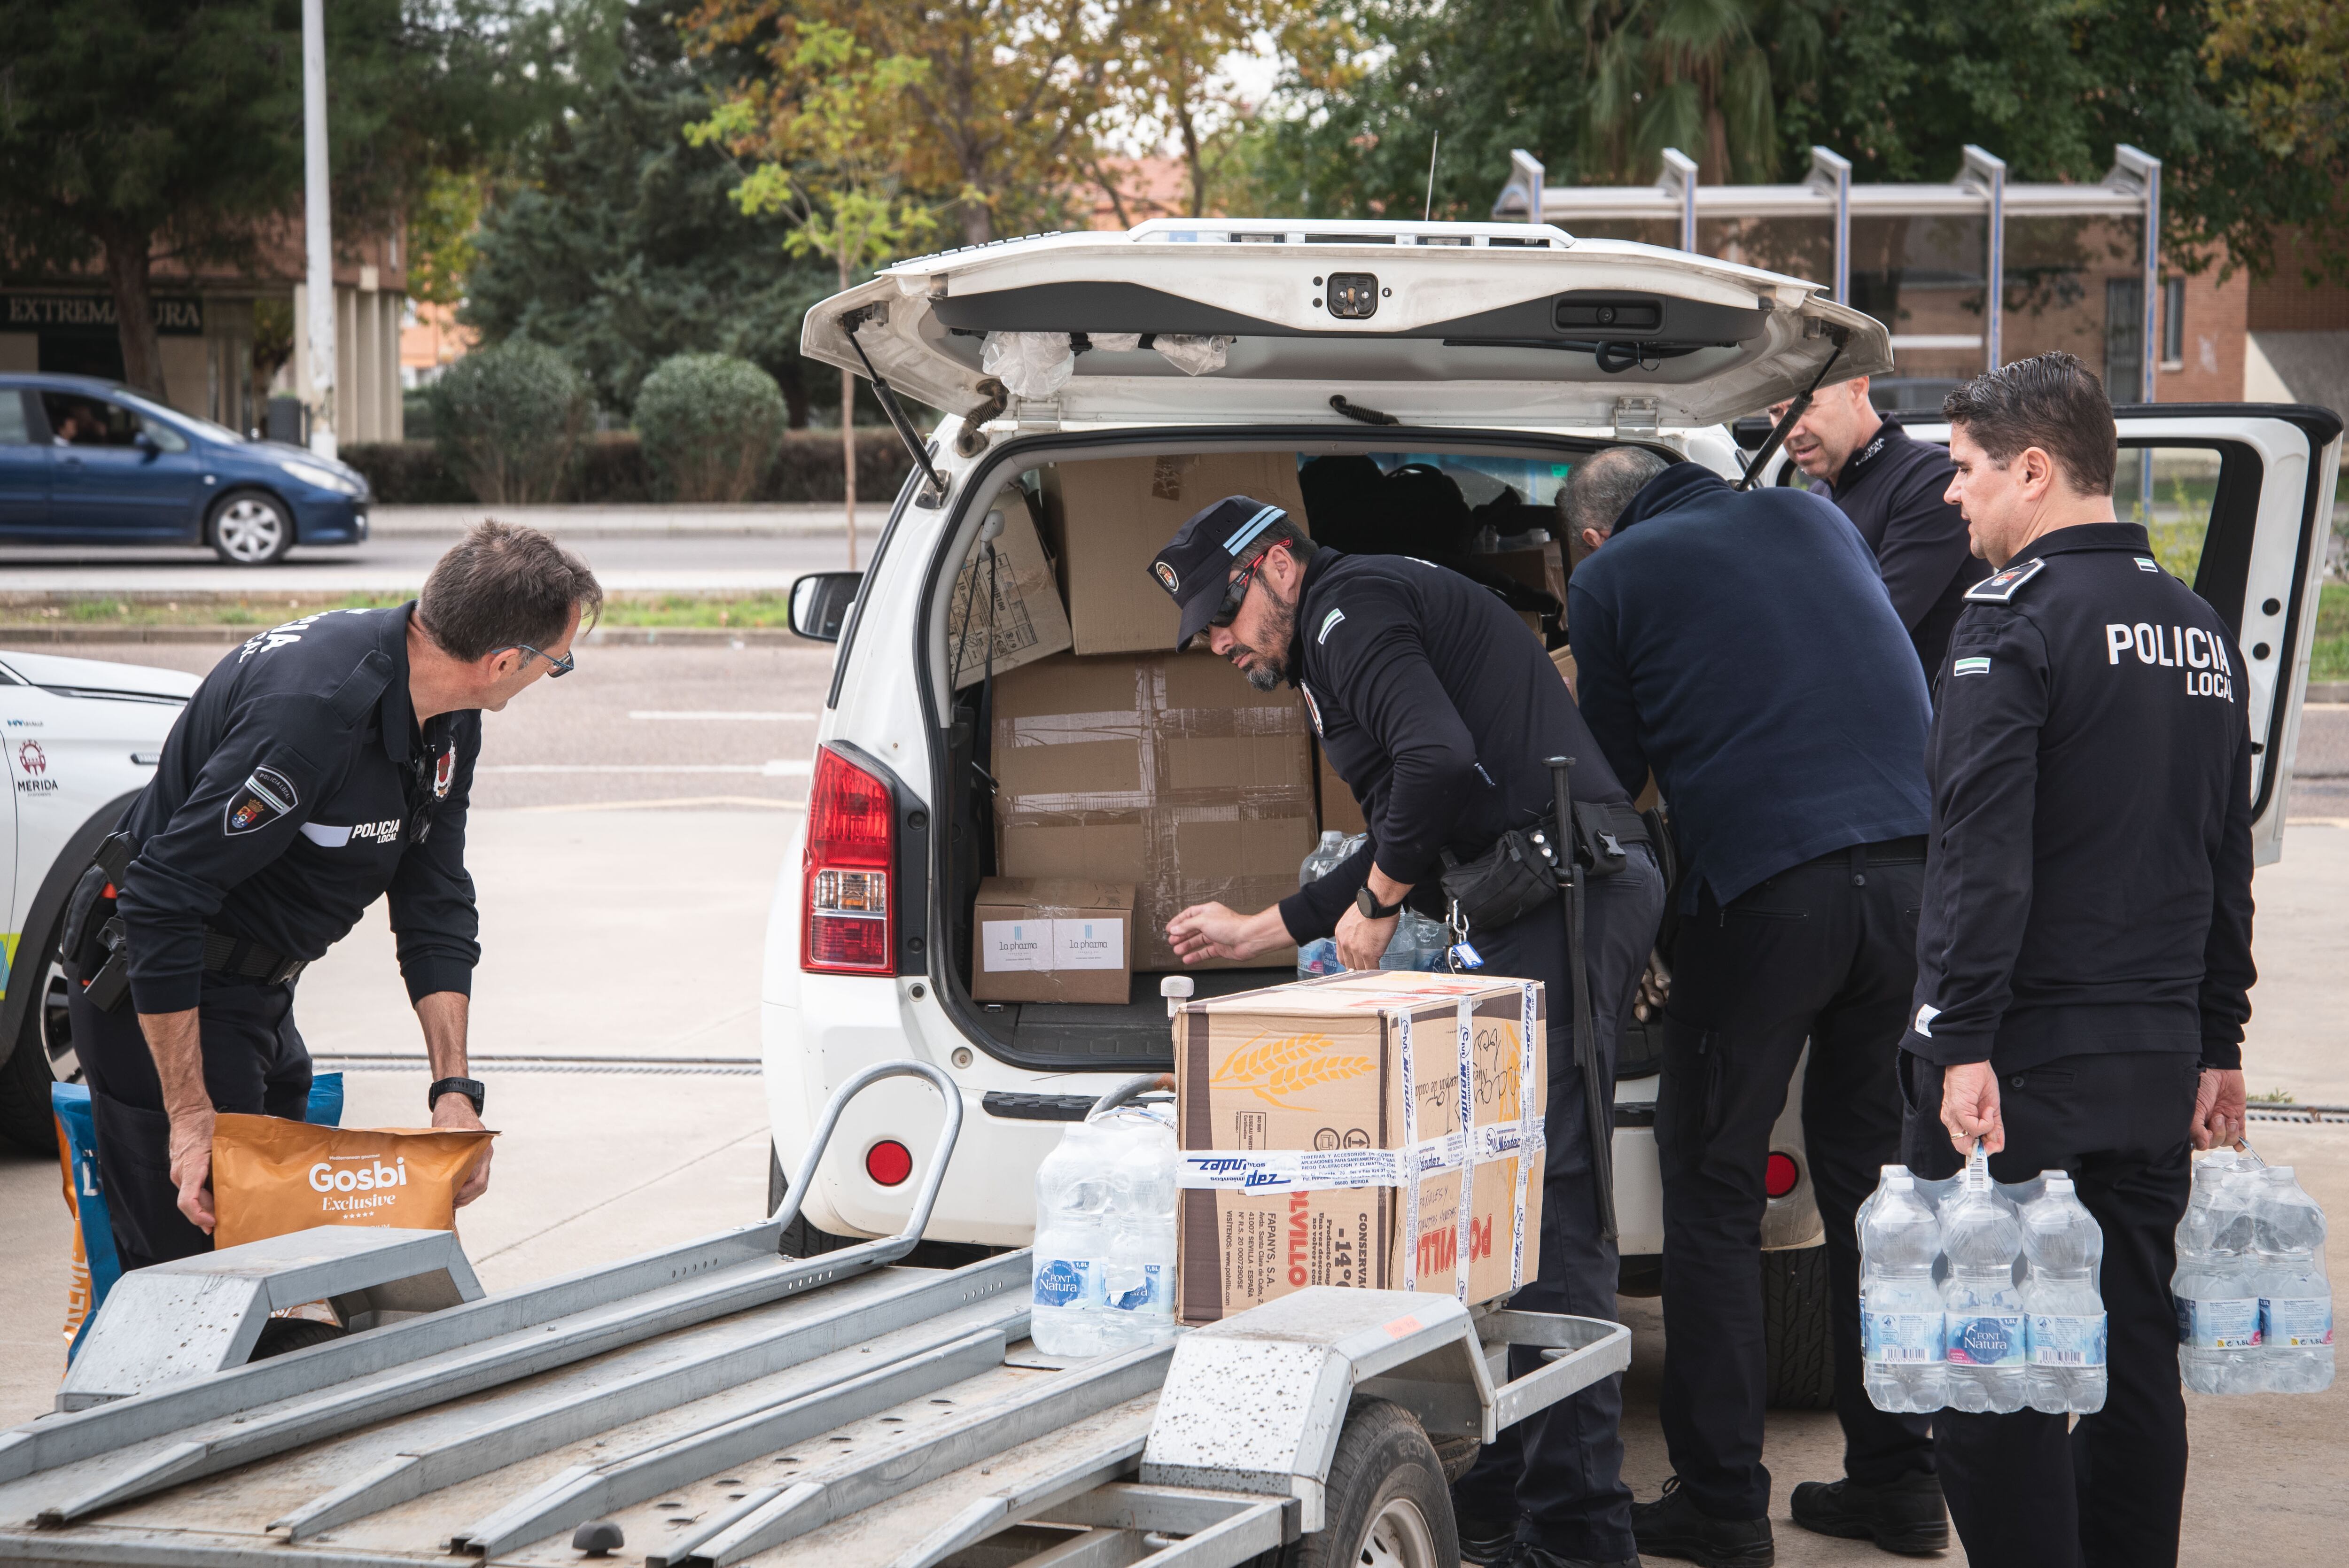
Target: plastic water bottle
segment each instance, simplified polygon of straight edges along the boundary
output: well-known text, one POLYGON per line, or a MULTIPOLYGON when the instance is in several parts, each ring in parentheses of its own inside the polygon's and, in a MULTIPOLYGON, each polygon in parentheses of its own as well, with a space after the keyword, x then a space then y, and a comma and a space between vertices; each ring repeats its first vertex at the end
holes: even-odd
POLYGON ((1172 1125, 1146 1109, 1127 1107, 1108 1114, 1100 1124, 1111 1128, 1120 1148, 1111 1174, 1111 1201, 1106 1222, 1110 1231, 1102 1295, 1102 1350, 1112 1354, 1169 1339, 1174 1336, 1174 1290, 1176 1264, 1177 1151, 1172 1125))
POLYGON ((2197 1161, 2189 1207, 2177 1233, 2177 1268, 2172 1288, 2179 1330, 2181 1377, 2189 1390, 2209 1394, 2258 1393, 2261 1385, 2260 1292, 2251 1203, 2260 1175, 2230 1154, 2197 1161))
POLYGON ((2049 1413, 2095 1413, 2104 1406, 2107 1387, 2107 1321, 2096 1278, 2104 1245, 2100 1226, 2078 1198, 2074 1181, 2066 1172, 2047 1171, 2043 1194, 2022 1207, 2023 1244, 2029 1266, 2021 1295, 2027 1317, 2027 1398, 2031 1408, 2049 1413))
POLYGON ((2023 1304, 2013 1277, 2022 1246, 2022 1228, 2009 1202, 1994 1191, 1987 1172, 1986 1157, 1978 1146, 1957 1190, 1943 1205, 1941 1215, 1942 1247, 1951 1266, 1942 1292, 1950 1408, 1971 1413, 2010 1413, 2024 1408, 2027 1336, 2023 1304))
POLYGON ((1092 1357, 1103 1350, 1103 1290, 1108 1264, 1113 1168, 1120 1151, 1116 1131, 1095 1121, 1070 1125, 1057 1146, 1039 1166, 1036 1180, 1036 1226, 1031 1253, 1031 1338, 1038 1350, 1055 1356, 1092 1357))
POLYGON ((1905 1167, 1889 1166, 1858 1225, 1862 1253, 1861 1315, 1866 1389, 1876 1408, 1891 1412, 1923 1413, 1940 1409, 1948 1402, 1948 1378, 1943 1358, 1943 1305, 1931 1272, 1941 1247, 1939 1222, 1917 1191, 1911 1173, 1905 1167))
POLYGON ((2275 1166, 2261 1171, 2252 1212, 2261 1320, 2259 1356, 2264 1389, 2280 1393, 2313 1393, 2330 1387, 2334 1370, 2331 1295, 2324 1263, 2325 1219, 2320 1208, 2297 1182, 2292 1166, 2275 1166))
POLYGON ((1347 836, 1338 830, 1324 830, 1315 849, 1307 855, 1300 865, 1299 883, 1300 887, 1327 874, 1344 860, 1349 852, 1346 848, 1347 836))

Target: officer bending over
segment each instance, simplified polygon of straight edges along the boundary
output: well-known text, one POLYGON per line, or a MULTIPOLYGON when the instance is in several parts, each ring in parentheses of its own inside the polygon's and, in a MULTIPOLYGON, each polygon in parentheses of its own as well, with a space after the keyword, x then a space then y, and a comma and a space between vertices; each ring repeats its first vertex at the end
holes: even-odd
POLYGON ((1642 1553, 1758 1568, 1775 1560, 1764 1460, 1765 1368, 1762 1239, 1769 1139, 1807 1044, 1801 1107, 1809 1174, 1826 1231, 1835 1405, 1845 1436, 1845 1480, 1798 1485, 1791 1500, 1798 1524, 1911 1553, 1939 1549, 1948 1535, 1925 1418, 1879 1413, 1866 1397, 1860 1358, 1855 1210, 1897 1150, 1902 1124, 1893 1067, 1915 977, 1915 926, 1930 805, 1921 758, 1930 707, 1920 668, 1861 539, 1826 500, 1789 488, 1735 493, 1709 469, 1624 447, 1586 461, 1568 479, 1568 509, 1580 524, 1613 518, 1611 533, 1569 580, 1569 623, 1583 714, 1619 778, 1655 774, 1682 851, 1682 876, 1655 1125, 1662 1191, 1665 1365, 1660 1412, 1676 1479, 1634 1515, 1642 1553))
MULTIPOLYGON (((252 638, 206 676, 167 738, 157 773, 77 890, 67 928, 72 1030, 92 1093, 99 1168, 121 1264, 128 1270, 209 1250, 216 1214, 209 1181, 216 1111, 304 1117, 312 1077, 308 1054, 292 1016, 295 978, 387 893, 401 971, 423 1032, 433 1079, 426 1099, 435 1128, 479 1129, 483 1088, 466 1075, 469 985, 479 954, 474 890, 464 863, 466 810, 485 709, 495 712, 542 676, 569 673, 571 641, 603 593, 588 569, 539 531, 483 522, 436 563, 419 601, 395 608, 324 612, 252 638)), ((486 1151, 456 1200, 470 1202, 488 1183, 486 1151)))
POLYGON ((2188 1445, 2170 1296, 2175 1233, 2189 1200, 2190 1152, 2240 1137, 2245 1104, 2240 1048, 2251 983, 2251 748, 2235 641, 2216 610, 2155 562, 2144 527, 2116 521, 2111 496, 2117 446, 2112 411, 2097 378, 2074 356, 2054 352, 1976 377, 1946 398, 1956 471, 1948 493, 1963 509, 1976 550, 2001 571, 1972 590, 1940 672, 1928 762, 1933 787, 1933 851, 1925 881, 1913 1024, 1907 1036, 1905 1161, 1923 1177, 1951 1175, 1979 1138, 2001 1181, 2065 1169, 2103 1230, 2109 1392, 2098 1414, 1936 1414, 1934 1436, 1951 1513, 1971 1561, 2013 1568, 2154 1568, 2177 1563, 2188 1445))
MULTIPOLYGON (((1601 1222, 1585 1095, 1595 1095, 1611 1127, 1614 1045, 1650 952, 1661 911, 1662 882, 1644 830, 1537 640, 1490 591, 1422 560, 1320 550, 1278 508, 1234 496, 1193 517, 1153 562, 1153 573, 1183 609, 1179 647, 1201 633, 1260 690, 1299 686, 1328 760, 1362 805, 1370 841, 1347 861, 1272 908, 1243 916, 1216 903, 1191 906, 1168 922, 1169 939, 1183 959, 1240 958, 1332 934, 1348 969, 1377 969, 1405 902, 1441 918, 1450 913, 1437 880, 1450 862, 1474 862, 1510 831, 1540 829, 1555 839, 1551 756, 1570 756, 1574 814, 1607 837, 1588 882, 1583 938, 1598 1081, 1586 1085, 1574 1057, 1568 931, 1554 885, 1509 918, 1470 927, 1485 974, 1542 981, 1547 990, 1549 1088, 1538 1277, 1515 1298, 1528 1309, 1611 1317, 1619 1274, 1610 1222, 1601 1222)), ((1504 1433, 1454 1492, 1464 1558, 1496 1563, 1525 1542, 1530 1568, 1636 1567, 1629 1492, 1620 1480, 1619 1379, 1609 1377, 1504 1433)), ((1537 1351, 1513 1347, 1513 1376, 1537 1368, 1537 1351)))

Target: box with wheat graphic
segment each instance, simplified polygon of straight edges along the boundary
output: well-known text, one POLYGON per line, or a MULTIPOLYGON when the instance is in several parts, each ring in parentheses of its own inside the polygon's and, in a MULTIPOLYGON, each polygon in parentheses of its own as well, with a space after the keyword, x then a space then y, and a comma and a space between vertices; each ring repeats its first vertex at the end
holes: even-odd
POLYGON ((1448 1293, 1469 1304, 1506 1295, 1535 1276, 1537 1262, 1547 1088, 1544 988, 1537 981, 1407 972, 1358 972, 1185 1004, 1173 1022, 1181 1162, 1177 1314, 1185 1324, 1207 1323, 1312 1284, 1448 1293))

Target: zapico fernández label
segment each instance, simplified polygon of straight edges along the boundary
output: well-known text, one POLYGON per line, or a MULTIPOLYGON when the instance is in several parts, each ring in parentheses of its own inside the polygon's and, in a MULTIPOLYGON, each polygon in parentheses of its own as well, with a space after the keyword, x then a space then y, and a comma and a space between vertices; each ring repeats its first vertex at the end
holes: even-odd
POLYGON ((2259 1298, 2224 1298, 2196 1300, 2178 1296, 2175 1302, 2181 1345, 2192 1348, 2230 1350, 2250 1348, 2261 1343, 2261 1303, 2259 1298))
POLYGON ((2019 1367, 2024 1364, 2027 1339, 2024 1316, 2021 1314, 1950 1313, 1946 1318, 1946 1357, 1951 1364, 1986 1367, 2019 1367))
POLYGON ((2329 1297, 2261 1298, 2260 1302, 2261 1330, 2264 1345, 2273 1348, 2310 1347, 2333 1345, 2333 1303, 2329 1297))
POLYGON ((2106 1315, 2066 1315, 2034 1314, 2028 1320, 2028 1344, 2030 1361, 2034 1366, 2074 1368, 2101 1367, 2106 1362, 2107 1325, 2106 1315))
POLYGON ((1033 1276, 1033 1304, 1051 1307, 1081 1306, 1092 1296, 1098 1264, 1092 1259, 1037 1258, 1033 1276))
POLYGON ((1902 1313, 1862 1311, 1864 1360, 1873 1363, 1899 1365, 1930 1363, 1941 1359, 1944 1320, 1942 1313, 1902 1313))

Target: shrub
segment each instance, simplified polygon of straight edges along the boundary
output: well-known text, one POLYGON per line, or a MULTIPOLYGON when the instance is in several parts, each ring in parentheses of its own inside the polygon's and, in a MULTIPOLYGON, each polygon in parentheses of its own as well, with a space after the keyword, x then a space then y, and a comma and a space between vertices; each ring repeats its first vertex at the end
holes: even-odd
POLYGON ((462 479, 477 501, 494 504, 552 501, 563 490, 590 416, 587 384, 556 350, 522 338, 474 350, 455 362, 428 390, 435 436, 449 469, 462 479))
MULTIPOLYGON (((431 442, 353 444, 337 455, 367 475, 378 505, 462 504, 472 498, 441 449, 431 442)), ((836 429, 787 431, 775 462, 750 500, 759 503, 838 503, 843 498, 840 443, 836 429)), ((643 504, 654 495, 639 437, 633 431, 584 437, 564 500, 607 505, 643 504)), ((905 450, 888 427, 859 427, 857 433, 860 515, 866 527, 886 511, 912 467, 905 450)))
POLYGON ((641 383, 635 404, 635 422, 657 494, 666 500, 708 502, 741 502, 755 495, 774 459, 788 418, 784 400, 775 378, 747 360, 718 354, 680 354, 663 360, 641 383))

